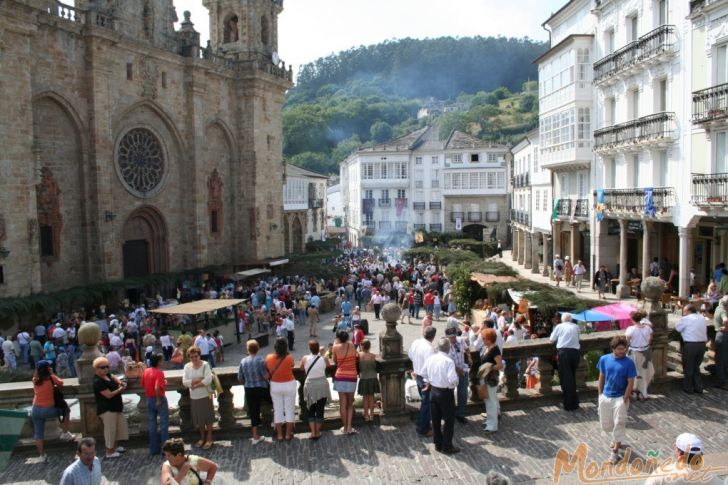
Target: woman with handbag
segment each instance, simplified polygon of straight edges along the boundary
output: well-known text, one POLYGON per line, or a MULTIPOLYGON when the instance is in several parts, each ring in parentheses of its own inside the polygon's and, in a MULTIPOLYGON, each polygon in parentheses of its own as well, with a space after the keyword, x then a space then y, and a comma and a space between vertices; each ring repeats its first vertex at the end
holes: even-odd
POLYGON ((36 364, 36 369, 32 378, 34 395, 31 411, 31 416, 33 424, 35 444, 42 462, 46 462, 47 458, 44 452, 44 431, 46 419, 61 417, 62 432, 59 438, 65 441, 72 441, 76 437, 69 432, 70 418, 70 410, 60 394, 58 396, 62 402, 56 403, 56 395, 55 388, 63 387, 63 381, 53 374, 50 361, 40 359, 36 364))
POLYGON ((199 347, 192 345, 187 352, 189 362, 184 366, 183 385, 189 389, 190 399, 191 417, 193 425, 199 429, 200 438, 194 446, 209 449, 213 446, 212 429, 215 417, 212 399, 210 392, 210 385, 212 381, 212 372, 209 364, 201 359, 201 352, 199 347))
POLYGON ((269 394, 268 373, 263 358, 258 355, 259 348, 259 344, 256 340, 252 339, 245 344, 249 355, 242 359, 238 371, 237 380, 244 385, 245 395, 245 399, 251 421, 252 444, 255 445, 263 441, 263 437, 258 435, 257 430, 261 423, 261 413, 260 411, 262 402, 269 399, 269 394))
POLYGON ((308 420, 311 433, 309 439, 314 440, 318 440, 321 436, 321 428, 324 417, 324 411, 327 400, 331 399, 329 384, 325 372, 326 368, 330 365, 329 361, 326 357, 321 355, 319 342, 315 340, 309 340, 309 349, 311 354, 303 357, 300 364, 300 368, 304 371, 306 377, 304 383, 303 393, 306 405, 308 409, 308 420))
POLYGON ((343 425, 341 429, 342 433, 349 435, 357 433, 352 424, 354 409, 354 394, 356 390, 358 374, 357 365, 358 356, 353 344, 349 342, 349 334, 345 331, 338 331, 337 336, 338 343, 336 343, 332 349, 333 359, 337 367, 334 379, 334 390, 339 392, 340 414, 343 425))
POLYGON ((285 440, 290 441, 294 438, 295 408, 295 401, 297 389, 297 382, 293 376, 294 358, 288 352, 288 343, 286 338, 281 337, 275 340, 274 353, 269 354, 266 358, 266 365, 270 378, 270 390, 274 414, 274 424, 277 442, 283 440, 283 425, 285 422, 285 440))
POLYGON ((184 442, 181 438, 168 439, 164 444, 162 449, 166 459, 165 463, 161 466, 161 485, 207 485, 211 484, 218 469, 218 465, 214 462, 208 459, 194 455, 185 455, 184 442), (200 475, 201 471, 205 473, 205 477, 204 482, 200 475))
POLYGON ((485 328, 482 333, 483 339, 485 345, 481 351, 481 365, 487 364, 491 364, 491 370, 485 378, 485 384, 488 390, 488 396, 485 401, 485 405, 487 416, 483 430, 487 432, 496 432, 498 429, 498 398, 497 394, 498 386, 498 377, 499 371, 503 368, 501 352, 499 348, 496 344, 497 336, 495 329, 491 328, 485 328))
POLYGON ((123 404, 121 395, 126 388, 126 384, 110 373, 108 360, 104 357, 98 357, 92 362, 95 372, 93 387, 97 408, 97 414, 103 423, 106 452, 105 458, 118 458, 126 449, 122 446, 117 447, 118 441, 128 440, 128 428, 126 419, 123 413, 123 404))

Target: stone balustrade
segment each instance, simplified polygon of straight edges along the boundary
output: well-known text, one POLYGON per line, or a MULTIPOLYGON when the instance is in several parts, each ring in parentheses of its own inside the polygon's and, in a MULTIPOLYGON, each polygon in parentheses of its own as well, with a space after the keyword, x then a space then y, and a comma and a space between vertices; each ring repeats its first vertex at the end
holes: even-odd
MULTIPOLYGON (((509 343, 504 348, 503 357, 505 361, 505 398, 510 401, 524 404, 544 396, 557 394, 552 385, 555 370, 552 361, 556 351, 554 344, 543 338, 509 343), (537 390, 519 389, 519 361, 524 371, 525 360, 534 356, 539 357, 540 384, 537 390)), ((382 415, 393 422, 409 413, 404 398, 404 383, 411 363, 403 351, 401 338, 392 322, 380 336, 381 355, 378 359, 379 378, 382 390, 382 415)), ((65 379, 64 392, 67 399, 78 399, 81 410, 80 430, 83 434, 98 435, 102 432, 101 423, 95 413, 95 403, 92 386, 88 376, 81 383, 76 379, 65 379)), ((237 367, 219 367, 215 369, 223 388, 218 398, 219 427, 227 429, 242 427, 242 423, 236 418, 231 389, 237 385, 237 367)), ((649 314, 655 330, 653 337, 652 352, 655 369, 655 381, 666 380, 668 351, 676 351, 669 349, 665 313, 657 306, 653 306, 649 314)), ((581 349, 581 361, 577 371, 577 389, 586 389, 588 370, 585 355, 591 351, 609 351, 611 338, 624 333, 622 330, 583 334, 580 339, 581 349)), ((167 390, 180 393, 179 408, 180 431, 192 430, 189 392, 182 384, 183 370, 166 370, 167 390)), ((32 382, 0 384, 0 408, 9 409, 31 405, 33 397, 32 382)), ((141 397, 137 410, 139 414, 139 433, 146 434, 146 407, 143 390, 138 379, 130 379, 125 394, 135 394, 141 397)), ((294 369, 294 375, 299 382, 303 382, 305 375, 300 369, 294 369)), ((471 371, 471 382, 475 384, 478 366, 474 365, 471 371)), ((299 420, 307 419, 306 409, 300 408, 299 420)), ((473 359, 476 365, 479 359, 477 352, 472 352, 473 359)), ((471 401, 478 401, 477 392, 472 392, 471 401)), ((302 386, 299 386, 299 397, 302 402, 302 386)), ((329 368, 329 377, 333 374, 334 368, 329 368)))

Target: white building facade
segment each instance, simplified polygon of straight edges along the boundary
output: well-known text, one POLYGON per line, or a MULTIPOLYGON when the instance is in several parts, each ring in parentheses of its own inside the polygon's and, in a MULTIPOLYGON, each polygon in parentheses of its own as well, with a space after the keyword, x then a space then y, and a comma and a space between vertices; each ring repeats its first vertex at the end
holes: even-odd
POLYGON ((649 263, 655 257, 661 262, 662 278, 669 281, 675 293, 687 294, 690 259, 686 252, 692 239, 683 210, 690 208, 690 158, 686 144, 691 125, 686 93, 686 70, 690 56, 686 23, 690 2, 673 0, 599 1, 593 10, 598 19, 595 36, 596 58, 593 69, 596 105, 594 140, 595 158, 593 184, 597 193, 594 248, 595 258, 619 278, 618 295, 629 295, 628 273, 649 274, 649 263), (673 269, 678 271, 679 277, 670 277, 673 269))
POLYGON ((290 164, 286 168, 286 177, 283 192, 283 204, 284 244, 286 253, 300 253, 305 252, 305 243, 309 241, 320 241, 325 237, 326 220, 326 206, 324 202, 326 197, 326 189, 328 177, 290 164))
POLYGON ((354 245, 361 245, 367 236, 383 244, 393 238, 412 237, 413 231, 444 232, 460 232, 477 239, 505 236, 507 228, 508 158, 507 147, 484 142, 464 133, 454 132, 445 140, 441 140, 435 127, 426 127, 400 138, 355 152, 340 164, 341 183, 348 239, 354 245))
POLYGON ((551 199, 552 195, 550 171, 540 168, 540 159, 539 132, 538 128, 529 133, 511 149, 513 166, 511 211, 513 260, 535 273, 547 275, 550 256, 551 232, 551 199))
POLYGON ((592 163, 592 141, 594 102, 594 91, 592 85, 592 64, 594 57, 594 37, 596 17, 592 14, 593 0, 572 0, 549 18, 542 26, 551 33, 551 48, 536 60, 539 71, 539 137, 540 155, 537 170, 549 172, 551 189, 540 189, 540 224, 544 223, 543 194, 550 195, 547 208, 551 222, 551 242, 547 241, 549 258, 547 264, 551 266, 554 255, 569 256, 573 261, 582 260, 587 268, 592 268, 589 223, 590 208, 592 204, 590 179, 592 163))

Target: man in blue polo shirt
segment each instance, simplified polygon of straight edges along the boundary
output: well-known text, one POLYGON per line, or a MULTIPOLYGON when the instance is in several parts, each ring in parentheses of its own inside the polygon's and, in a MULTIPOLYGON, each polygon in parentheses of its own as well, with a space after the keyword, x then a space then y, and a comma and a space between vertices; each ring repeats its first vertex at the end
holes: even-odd
POLYGON ((604 432, 612 434, 611 451, 611 461, 615 464, 619 462, 621 458, 619 452, 625 433, 629 400, 637 373, 634 361, 626 357, 628 343, 625 336, 615 336, 611 342, 612 353, 601 357, 597 365, 599 372, 598 388, 599 392, 598 413, 601 426, 604 432))

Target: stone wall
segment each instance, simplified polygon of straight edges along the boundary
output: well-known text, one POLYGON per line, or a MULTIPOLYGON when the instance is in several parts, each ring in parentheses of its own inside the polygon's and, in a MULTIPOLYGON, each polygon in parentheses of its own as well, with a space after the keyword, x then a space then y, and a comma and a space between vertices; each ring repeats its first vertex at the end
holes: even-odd
MULTIPOLYGON (((283 179, 281 109, 290 78, 264 70, 178 55, 158 34, 168 27, 160 16, 171 2, 157 1, 146 2, 154 12, 155 35, 130 37, 124 24, 98 26, 79 12, 76 22, 34 7, 36 1, 14 0, 0 4, 0 49, 3 67, 0 78, 5 94, 5 115, 0 120, 0 131, 6 136, 0 166, 0 215, 5 220, 6 236, 2 244, 12 255, 2 262, 6 282, 0 285, 0 298, 124 278, 124 244, 131 237, 153 233, 149 245, 149 271, 172 271, 275 257, 284 254, 282 200, 283 179), (132 190, 117 162, 125 135, 135 129, 147 130, 160 144, 164 168, 160 183, 146 192, 132 190), (39 217, 38 192, 49 171, 57 187, 58 206, 51 219, 59 221, 58 254, 41 257, 39 217), (218 233, 211 233, 211 207, 219 211, 218 233)), ((130 16, 136 19, 144 2, 129 2, 130 16)))

